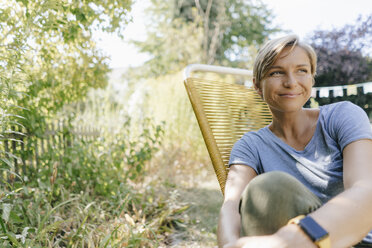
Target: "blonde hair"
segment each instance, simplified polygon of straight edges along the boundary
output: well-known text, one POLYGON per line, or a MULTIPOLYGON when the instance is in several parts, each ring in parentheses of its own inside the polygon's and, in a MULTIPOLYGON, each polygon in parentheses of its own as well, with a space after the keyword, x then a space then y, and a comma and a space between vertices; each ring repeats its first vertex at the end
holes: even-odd
POLYGON ((255 81, 256 86, 260 88, 260 83, 267 73, 272 65, 273 65, 284 48, 291 47, 291 49, 297 46, 305 50, 309 58, 311 67, 311 72, 313 79, 316 74, 317 56, 313 48, 309 45, 305 43, 299 41, 298 35, 289 35, 287 36, 271 40, 265 43, 260 49, 254 63, 253 74, 255 81))

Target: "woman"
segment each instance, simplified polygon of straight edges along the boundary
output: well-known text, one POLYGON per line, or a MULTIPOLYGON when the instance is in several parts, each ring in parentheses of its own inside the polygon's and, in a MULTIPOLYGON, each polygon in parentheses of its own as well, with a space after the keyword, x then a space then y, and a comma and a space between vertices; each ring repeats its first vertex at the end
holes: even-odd
POLYGON ((219 247, 225 247, 342 247, 372 247, 372 204, 372 132, 368 118, 363 110, 350 102, 343 102, 323 106, 318 109, 303 109, 304 105, 310 97, 316 71, 316 54, 310 46, 299 41, 297 37, 292 35, 267 42, 259 51, 254 67, 254 85, 258 93, 271 109, 273 119, 270 125, 258 131, 245 134, 233 147, 230 158, 230 168, 226 184, 223 204, 221 208, 218 231, 219 247))

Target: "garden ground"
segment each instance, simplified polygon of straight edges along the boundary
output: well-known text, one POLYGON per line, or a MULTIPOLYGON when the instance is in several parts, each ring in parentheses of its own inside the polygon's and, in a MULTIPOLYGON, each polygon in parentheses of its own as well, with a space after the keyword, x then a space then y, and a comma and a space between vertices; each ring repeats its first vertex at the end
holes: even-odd
MULTIPOLYGON (((222 195, 215 175, 211 168, 207 168, 201 175, 195 176, 191 180, 186 178, 188 186, 178 188, 179 198, 182 203, 191 207, 185 212, 189 220, 184 229, 177 231, 171 235, 171 243, 169 247, 217 247, 217 240, 216 233, 219 209, 222 203, 222 195)), ((185 183, 185 181, 180 183, 181 185, 185 183)))

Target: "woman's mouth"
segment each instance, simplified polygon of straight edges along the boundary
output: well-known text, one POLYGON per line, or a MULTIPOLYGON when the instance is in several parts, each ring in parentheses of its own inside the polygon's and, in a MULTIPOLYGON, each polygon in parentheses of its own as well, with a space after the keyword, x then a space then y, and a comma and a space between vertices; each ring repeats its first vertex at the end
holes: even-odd
POLYGON ((279 96, 289 98, 294 98, 300 95, 300 93, 282 93, 284 94, 279 94, 279 96))

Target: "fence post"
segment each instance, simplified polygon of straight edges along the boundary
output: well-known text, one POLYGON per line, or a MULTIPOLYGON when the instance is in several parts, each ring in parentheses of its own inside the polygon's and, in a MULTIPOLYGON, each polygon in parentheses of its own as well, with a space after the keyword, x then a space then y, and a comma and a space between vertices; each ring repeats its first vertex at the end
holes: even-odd
POLYGON ((36 147, 34 147, 35 151, 35 165, 36 175, 39 171, 39 151, 38 140, 35 136, 34 146, 36 147))
MULTIPOLYGON (((16 144, 15 135, 12 135, 13 136, 12 143, 12 154, 17 154, 17 148, 16 144)), ((13 159, 14 163, 15 172, 17 175, 19 171, 17 158, 15 158, 13 159)), ((16 131, 14 126, 11 126, 12 134, 16 131)))
MULTIPOLYGON (((21 155, 22 169, 23 177, 26 176, 26 167, 25 154, 26 150, 25 149, 25 145, 24 140, 25 140, 23 135, 20 135, 21 148, 20 155, 21 155)), ((23 130, 21 126, 18 127, 18 132, 24 134, 23 130)))
MULTIPOLYGON (((10 161, 10 158, 8 154, 9 154, 9 144, 7 139, 5 139, 4 142, 4 147, 6 154, 5 156, 8 161, 10 161)), ((7 181, 10 182, 11 180, 10 176, 11 174, 7 172, 5 172, 5 178, 7 178, 7 181)), ((11 167, 9 170, 10 172, 11 167)))
MULTIPOLYGON (((27 142, 27 146, 26 146, 29 163, 29 167, 33 169, 31 170, 35 170, 37 168, 35 167, 33 162, 34 162, 33 158, 34 154, 33 151, 31 154, 30 151, 32 151, 31 145, 33 142, 32 138, 28 133, 26 138, 27 142)), ((34 149, 35 149, 37 148, 34 145, 34 149)), ((36 150, 35 151, 36 154, 36 150)))

